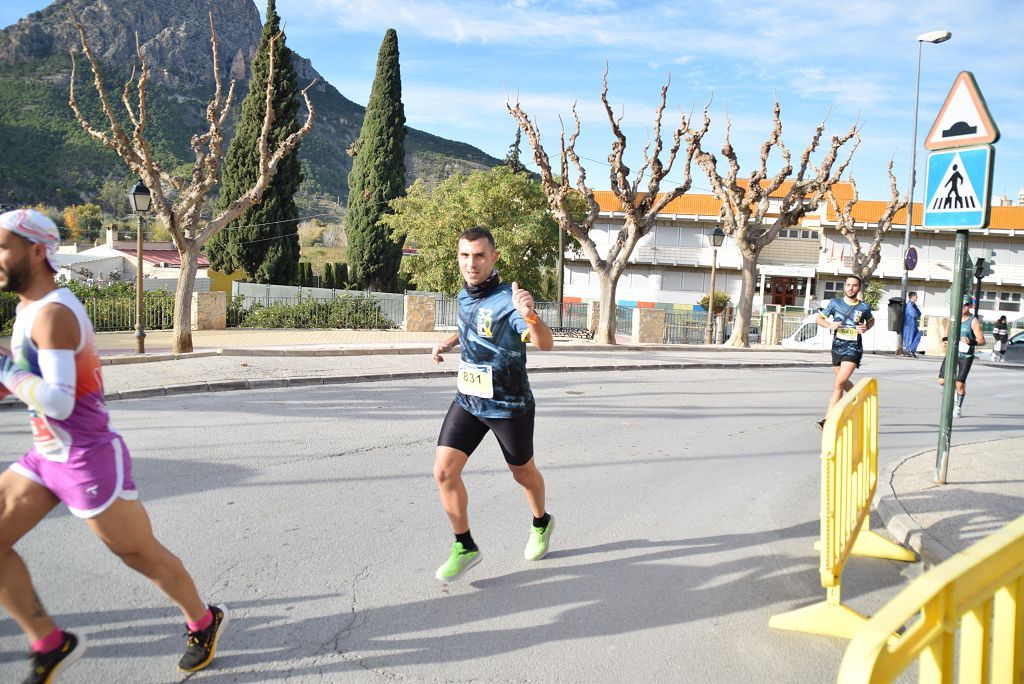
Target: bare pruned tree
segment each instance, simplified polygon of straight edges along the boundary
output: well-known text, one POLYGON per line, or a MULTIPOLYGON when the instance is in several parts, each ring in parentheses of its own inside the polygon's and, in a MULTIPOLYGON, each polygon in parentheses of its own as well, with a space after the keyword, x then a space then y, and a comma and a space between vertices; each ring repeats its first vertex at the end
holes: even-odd
POLYGON ((587 184, 585 171, 575 150, 581 128, 575 105, 571 108, 575 124, 567 142, 564 126, 560 138, 560 164, 557 177, 541 142, 539 126, 529 116, 518 101, 506 107, 530 142, 551 213, 561 229, 576 239, 600 281, 599 322, 594 341, 615 344, 616 286, 638 241, 650 232, 658 215, 668 203, 686 193, 691 185, 691 163, 706 127, 697 131, 689 131, 687 117, 683 114, 673 137, 666 162, 660 160, 663 151, 662 122, 670 81, 662 87, 660 103, 655 114, 652 136, 643 150, 643 163, 634 178, 630 180, 631 171, 624 161, 627 139, 621 128, 622 115, 616 116, 608 100, 607 67, 603 76, 602 101, 614 138, 609 156, 611 189, 619 201, 623 213, 622 226, 603 255, 590 233, 600 210, 593 191, 587 184), (659 195, 662 182, 671 171, 688 131, 689 139, 684 154, 683 182, 668 192, 659 195), (589 210, 581 220, 574 219, 570 207, 570 196, 575 192, 581 193, 589 210), (576 173, 575 188, 569 184, 570 163, 576 173), (646 176, 646 191, 639 190, 646 176))
POLYGON ((121 91, 121 102, 131 123, 130 133, 122 125, 112 107, 96 60, 90 48, 84 27, 73 14, 72 19, 79 33, 82 49, 90 64, 94 78, 94 85, 110 130, 96 129, 80 111, 75 94, 75 52, 71 52, 72 66, 69 105, 86 133, 119 155, 134 174, 139 175, 152 194, 152 209, 168 230, 180 256, 181 269, 175 293, 173 347, 176 353, 192 352, 191 306, 200 249, 207 240, 247 209, 260 202, 280 163, 299 143, 312 127, 315 113, 307 92, 312 83, 301 91, 308 111, 307 120, 300 129, 286 138, 271 152, 268 140, 274 118, 273 96, 274 50, 271 44, 269 74, 266 86, 266 112, 259 141, 260 173, 252 187, 213 218, 203 218, 204 199, 218 181, 219 167, 224 154, 224 127, 232 103, 235 81, 231 81, 225 97, 219 71, 217 38, 211 12, 210 24, 215 92, 206 109, 207 130, 192 137, 191 144, 195 157, 190 180, 184 181, 172 176, 155 160, 144 136, 147 119, 146 88, 150 74, 136 32, 136 52, 140 65, 138 79, 135 68, 121 91), (137 93, 134 106, 130 96, 133 85, 137 93))
POLYGON ((893 163, 890 159, 887 170, 890 183, 891 197, 874 225, 871 241, 865 251, 857 235, 855 218, 853 212, 859 198, 855 180, 851 174, 848 178, 853 190, 853 196, 841 206, 831 187, 826 193, 826 198, 836 217, 836 228, 847 239, 852 249, 852 273, 860 277, 866 287, 881 259, 881 248, 884 238, 891 230, 896 213, 907 206, 907 200, 899 198, 895 177, 892 171, 893 163))
POLYGON ((725 138, 722 153, 728 165, 728 171, 724 177, 718 171, 716 157, 700 148, 699 142, 710 126, 708 111, 709 104, 705 107, 702 128, 689 132, 688 139, 696 142, 695 161, 708 177, 714 195, 721 201, 720 224, 723 231, 732 238, 740 252, 742 260, 742 285, 732 334, 726 344, 739 347, 749 347, 748 333, 757 278, 757 265, 761 251, 778 237, 780 230, 796 225, 808 212, 815 211, 823 200, 826 192, 839 181, 850 161, 859 141, 856 122, 843 136, 834 136, 819 166, 812 163, 811 157, 818 149, 825 127, 824 119, 817 127, 813 137, 801 156, 795 176, 790 152, 782 140, 781 108, 777 101, 774 106, 774 129, 760 147, 760 163, 747 179, 739 179, 740 164, 730 141, 731 122, 726 114, 725 138), (768 159, 774 149, 781 153, 783 166, 771 176, 768 171, 768 159), (851 140, 855 140, 846 159, 835 167, 840 150, 851 140))

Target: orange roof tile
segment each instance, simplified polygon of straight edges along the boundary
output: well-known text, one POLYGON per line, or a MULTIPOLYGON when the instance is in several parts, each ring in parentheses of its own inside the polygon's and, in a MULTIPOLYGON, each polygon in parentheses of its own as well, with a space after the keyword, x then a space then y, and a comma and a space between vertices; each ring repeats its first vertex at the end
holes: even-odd
MULTIPOLYGON (((718 216, 720 211, 721 203, 714 195, 687 193, 666 205, 663 213, 685 215, 718 216)), ((989 228, 993 230, 1024 230, 1024 206, 993 206, 990 211, 989 228)), ((859 200, 851 209, 855 221, 869 224, 877 222, 888 204, 888 201, 868 200, 859 200)), ((622 205, 616 196, 610 190, 597 190, 593 193, 602 212, 622 211, 622 205)), ((836 199, 842 205, 853 197, 852 185, 846 183, 840 183, 835 186, 836 199)), ((913 203, 913 225, 920 226, 922 218, 920 203, 913 203)), ((897 212, 894 218, 894 225, 906 225, 906 209, 897 212)), ((826 221, 835 223, 836 215, 830 206, 826 206, 826 221)), ((783 185, 773 196, 782 196, 791 183, 783 185)))
MULTIPOLYGON (((1024 206, 995 206, 990 208, 989 228, 993 230, 1024 230, 1024 206)), ((851 214, 856 222, 874 223, 878 221, 888 204, 886 201, 860 200, 851 208, 851 214)), ((915 202, 913 206, 913 226, 920 226, 922 219, 922 204, 915 202)), ((906 209, 901 209, 896 214, 893 221, 894 225, 906 225, 906 209)), ((827 220, 832 222, 836 221, 836 215, 832 208, 828 206, 827 213, 827 220)))

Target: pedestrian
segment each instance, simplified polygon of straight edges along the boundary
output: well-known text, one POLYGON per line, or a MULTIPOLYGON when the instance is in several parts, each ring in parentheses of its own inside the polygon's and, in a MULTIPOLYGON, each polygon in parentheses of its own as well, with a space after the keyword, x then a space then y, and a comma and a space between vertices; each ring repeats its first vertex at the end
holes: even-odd
MULTIPOLYGON (((979 319, 971 313, 972 296, 966 294, 962 300, 962 312, 958 331, 957 364, 955 376, 954 417, 961 417, 966 390, 966 383, 975 355, 975 348, 986 343, 979 319)), ((946 358, 945 354, 939 371, 938 382, 940 386, 944 385, 945 379, 946 358)), ((950 331, 950 325, 948 319, 944 324, 944 335, 941 342, 948 344, 948 338, 950 331)))
POLYGON ((1002 315, 994 324, 993 331, 993 345, 992 360, 995 362, 1002 362, 1006 360, 1004 356, 1008 343, 1008 326, 1006 316, 1002 315))
POLYGON ((917 304, 918 295, 915 291, 908 294, 908 299, 905 307, 903 333, 903 344, 906 356, 917 357, 917 349, 921 339, 920 325, 921 311, 917 304))
POLYGON ((52 220, 34 210, 18 210, 0 214, 0 289, 18 293, 19 303, 13 329, 11 350, 0 349, 0 383, 28 406, 34 444, 24 456, 0 474, 0 602, 24 632, 31 644, 31 672, 26 682, 49 682, 80 658, 87 647, 83 636, 63 631, 45 609, 34 590, 28 568, 13 546, 61 502, 128 566, 146 576, 181 609, 188 628, 186 650, 177 667, 191 673, 210 664, 227 619, 226 608, 204 604, 182 562, 156 540, 132 477, 130 456, 121 436, 110 427, 92 325, 80 301, 67 288, 59 288, 54 280, 59 233, 52 220))
POLYGON ((862 281, 858 276, 852 275, 846 278, 844 285, 844 297, 831 299, 824 309, 819 312, 816 321, 819 326, 832 330, 834 335, 832 346, 832 363, 834 371, 834 385, 826 413, 826 417, 816 423, 823 430, 828 413, 841 398, 843 394, 854 387, 850 379, 854 371, 860 366, 863 354, 863 343, 861 335, 873 327, 874 321, 870 306, 857 298, 862 288, 862 281))
POLYGON ((492 234, 483 227, 465 229, 458 240, 458 264, 465 283, 458 296, 459 313, 458 333, 433 348, 432 357, 437 364, 458 343, 462 350, 455 397, 443 422, 435 451, 434 476, 455 537, 448 560, 438 568, 434 576, 443 583, 458 580, 483 557, 471 535, 468 516, 468 495, 461 475, 465 465, 488 431, 493 431, 514 479, 522 486, 533 517, 524 556, 528 560, 541 560, 547 553, 555 521, 545 508, 545 482, 535 463, 533 443, 535 408, 526 370, 526 339, 545 352, 554 348, 550 329, 536 314, 532 294, 515 283, 503 283, 495 267, 499 257, 492 234))

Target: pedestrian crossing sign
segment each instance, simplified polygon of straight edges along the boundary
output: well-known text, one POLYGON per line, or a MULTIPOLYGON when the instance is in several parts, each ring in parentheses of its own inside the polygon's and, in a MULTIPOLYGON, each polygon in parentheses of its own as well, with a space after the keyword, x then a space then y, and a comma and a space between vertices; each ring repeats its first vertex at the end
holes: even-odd
POLYGON ((926 170, 926 202, 924 208, 923 226, 927 228, 949 228, 958 229, 979 228, 987 226, 991 191, 990 182, 995 149, 990 145, 977 146, 946 149, 929 153, 926 170))

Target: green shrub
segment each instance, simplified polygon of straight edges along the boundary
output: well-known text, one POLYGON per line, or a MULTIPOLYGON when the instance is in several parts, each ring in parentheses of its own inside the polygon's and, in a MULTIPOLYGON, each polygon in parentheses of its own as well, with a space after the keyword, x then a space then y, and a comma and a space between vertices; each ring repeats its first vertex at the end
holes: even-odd
MULTIPOLYGON (((361 329, 389 329, 397 326, 384 314, 378 301, 368 296, 343 296, 331 300, 299 299, 293 303, 287 302, 274 302, 268 305, 255 301, 249 309, 240 311, 237 326, 247 328, 338 328, 361 329)), ((241 309, 241 301, 236 304, 241 309)))

